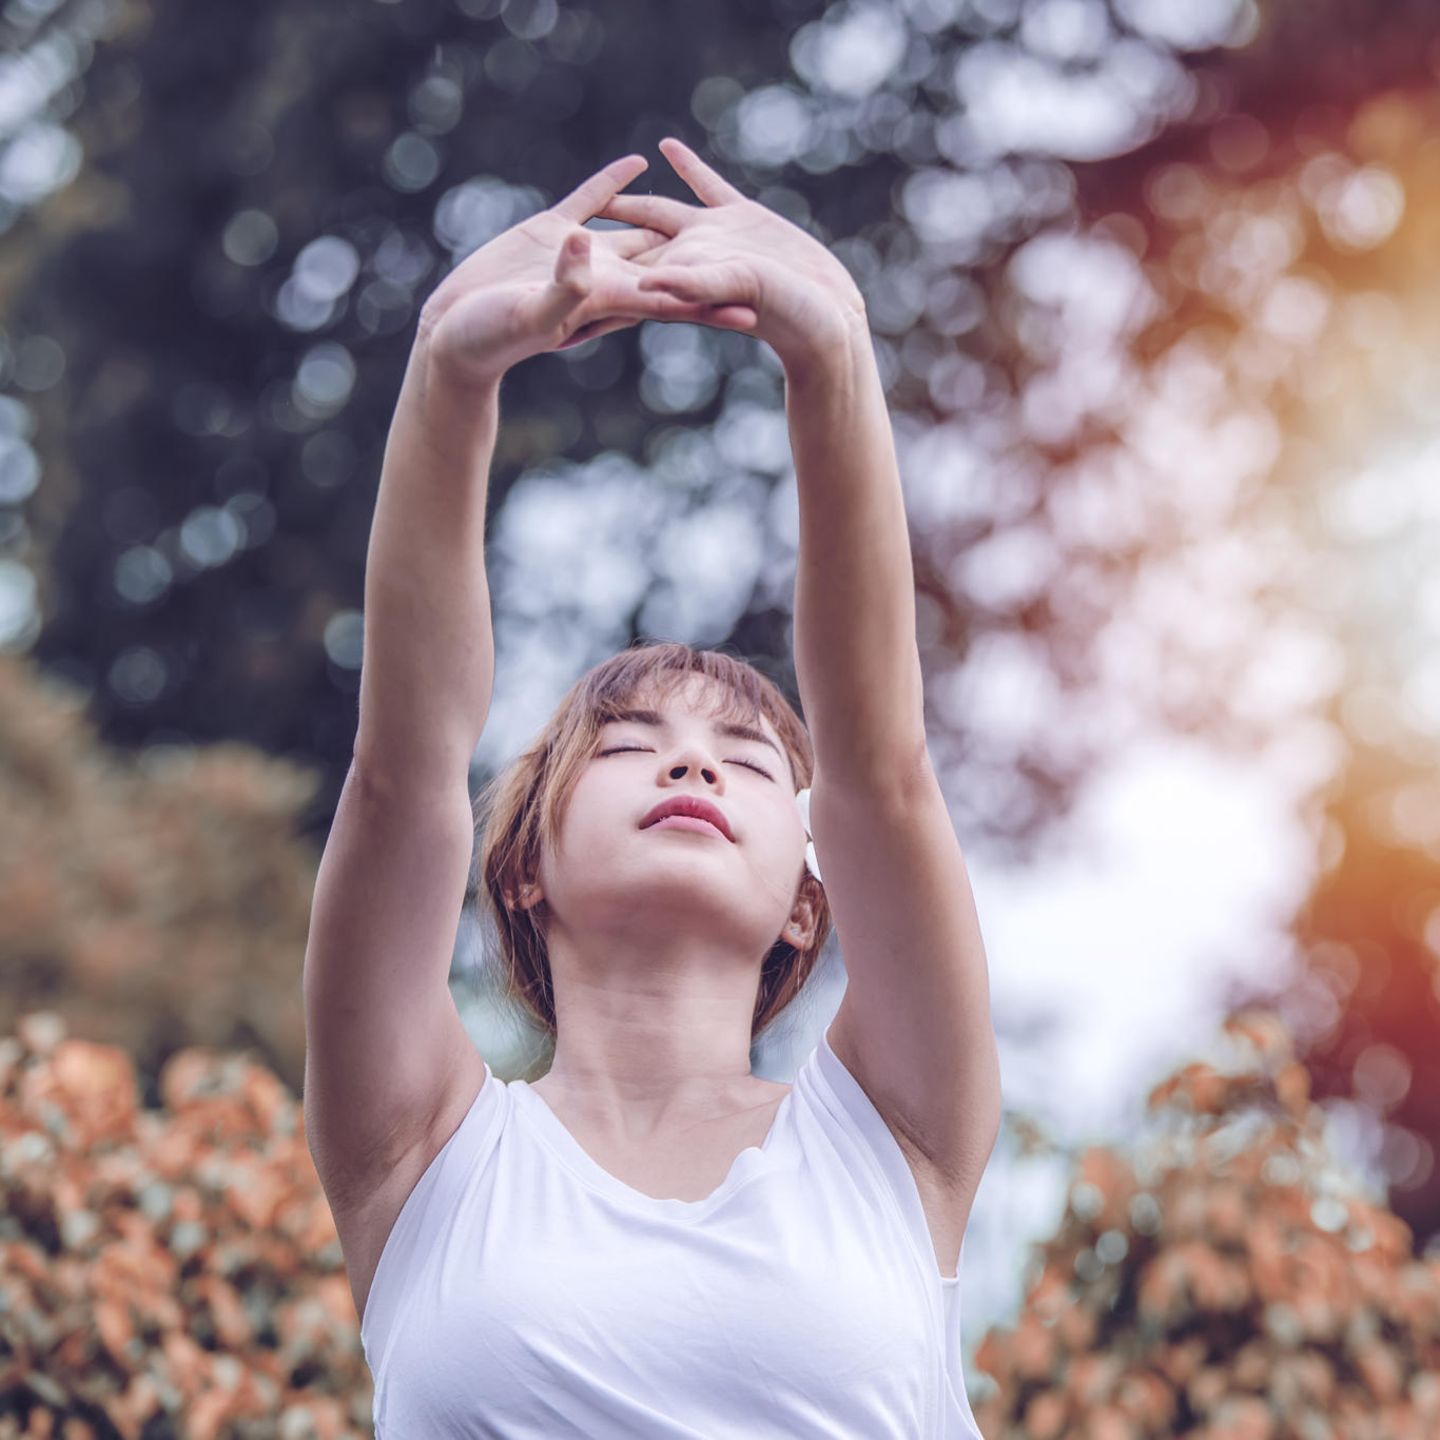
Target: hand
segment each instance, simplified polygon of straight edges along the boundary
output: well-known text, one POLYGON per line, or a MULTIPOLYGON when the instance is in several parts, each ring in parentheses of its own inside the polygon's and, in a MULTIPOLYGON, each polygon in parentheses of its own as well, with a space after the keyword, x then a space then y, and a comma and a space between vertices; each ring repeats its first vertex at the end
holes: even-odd
POLYGON ((737 190, 679 140, 668 136, 661 143, 662 152, 703 205, 699 207, 662 197, 612 194, 596 213, 664 234, 666 242, 635 251, 635 265, 649 272, 639 283, 641 291, 667 293, 693 303, 750 309, 757 316, 753 324, 722 308, 701 318, 703 323, 750 332, 770 344, 787 368, 807 364, 847 337, 866 317, 864 298, 844 265, 815 237, 737 190))
POLYGON ((641 155, 630 155, 607 164, 554 206, 511 227, 466 257, 439 285, 423 305, 416 338, 453 374, 477 382, 497 381, 504 371, 533 353, 569 347, 647 319, 678 321, 716 320, 743 325, 754 316, 744 308, 688 300, 662 290, 641 290, 639 283, 645 274, 633 261, 665 240, 665 235, 643 229, 592 231, 583 227, 649 164, 641 155))

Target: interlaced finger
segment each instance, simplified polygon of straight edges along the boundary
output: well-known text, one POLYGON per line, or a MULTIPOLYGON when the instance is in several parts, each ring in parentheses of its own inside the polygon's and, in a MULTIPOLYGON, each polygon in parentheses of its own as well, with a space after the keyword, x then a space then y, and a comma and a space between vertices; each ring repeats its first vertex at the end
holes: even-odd
POLYGON ((643 155, 631 154, 611 162, 583 182, 552 207, 554 213, 580 224, 600 213, 607 202, 649 166, 643 155))
POLYGON ((728 264, 710 264, 685 266, 663 266, 651 271, 638 281, 639 288, 646 293, 657 290, 671 293, 691 302, 708 304, 747 303, 743 282, 728 264))
POLYGON ((703 212, 699 207, 666 197, 639 195, 615 195, 596 214, 645 227, 673 236, 695 221, 703 212))
POLYGON ((625 259, 633 260, 668 243, 670 237, 663 232, 643 227, 634 228, 622 226, 612 230, 590 230, 593 243, 602 245, 611 253, 625 259))

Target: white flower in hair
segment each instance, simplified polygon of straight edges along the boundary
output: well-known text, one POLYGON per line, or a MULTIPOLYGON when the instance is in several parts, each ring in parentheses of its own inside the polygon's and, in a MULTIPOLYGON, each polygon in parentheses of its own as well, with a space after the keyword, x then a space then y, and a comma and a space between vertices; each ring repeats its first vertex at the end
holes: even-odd
POLYGON ((809 808, 810 788, 806 787, 798 792, 795 797, 797 806, 800 811, 807 838, 806 857, 807 868, 817 881, 823 883, 811 833, 809 808))

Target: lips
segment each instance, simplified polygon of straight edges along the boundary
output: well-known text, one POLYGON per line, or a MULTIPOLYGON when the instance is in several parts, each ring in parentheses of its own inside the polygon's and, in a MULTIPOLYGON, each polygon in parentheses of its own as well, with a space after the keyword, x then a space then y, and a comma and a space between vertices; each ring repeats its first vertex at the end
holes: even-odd
POLYGON ((727 839, 733 842, 734 838, 724 814, 713 802, 697 796, 683 795, 670 797, 660 802, 649 811, 641 823, 641 828, 646 828, 671 815, 689 816, 707 821, 716 827, 727 839))

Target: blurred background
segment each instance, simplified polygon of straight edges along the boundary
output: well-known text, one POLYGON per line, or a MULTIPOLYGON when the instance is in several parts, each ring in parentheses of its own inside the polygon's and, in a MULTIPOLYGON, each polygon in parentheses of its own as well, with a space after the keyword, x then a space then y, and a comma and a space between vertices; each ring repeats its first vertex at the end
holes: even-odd
MULTIPOLYGON (((386 434, 422 300, 464 255, 630 150, 651 161, 631 190, 693 199, 656 148, 677 133, 742 189, 825 240, 865 292, 910 515, 931 750, 970 869, 987 945, 1008 1112, 968 1230, 962 1277, 969 1392, 989 1436, 1335 1435, 1348 1412, 1433 1417, 1405 1436, 1440 1431, 1440 501, 1440 12, 1426 0, 692 0, 683 10, 651 0, 267 0, 205 8, 161 0, 9 0, 0 11, 0 1158, 0 1274, 29 1289, 0 1319, 10 1350, 32 1358, 0 1374, 0 1436, 26 1434, 46 1408, 85 1435, 360 1434, 369 1417, 353 1311, 298 1125, 304 1046, 300 983, 311 888, 356 731, 364 557, 386 434), (1229 1261, 1274 1194, 1308 1196, 1279 1247, 1314 1285, 1286 1299, 1285 1264, 1229 1261), (1259 1164, 1249 1192, 1229 1169, 1290 1126, 1304 1142, 1259 1164), (1164 1379, 1168 1401, 1084 1360, 1097 1351, 1164 1379), (135 1272, 114 1257, 126 1214, 148 1227, 135 1272), (284 1393, 292 1429, 243 1429, 243 1404, 273 1417, 284 1393), (1149 1144, 1179 1144, 1168 1204, 1149 1144), (1091 1326, 1063 1330, 1050 1280, 1091 1326), (216 1380, 222 1352, 247 1381, 216 1380)), ((702 326, 649 324, 526 363, 507 377, 491 489, 490 567, 498 673, 473 789, 526 744, 577 675, 642 635, 741 652, 797 699, 790 656, 798 512, 778 361, 760 341, 702 326)), ((535 1040, 493 994, 484 933, 466 904, 451 979, 467 1028, 502 1076, 532 1063, 535 1040)), ((833 1013, 845 978, 839 953, 755 1053, 759 1073, 786 1080, 833 1013)))

